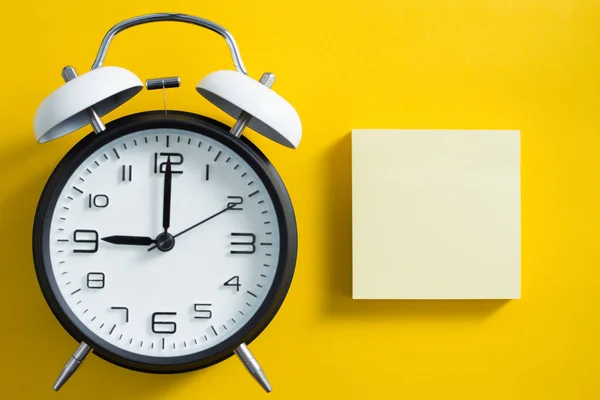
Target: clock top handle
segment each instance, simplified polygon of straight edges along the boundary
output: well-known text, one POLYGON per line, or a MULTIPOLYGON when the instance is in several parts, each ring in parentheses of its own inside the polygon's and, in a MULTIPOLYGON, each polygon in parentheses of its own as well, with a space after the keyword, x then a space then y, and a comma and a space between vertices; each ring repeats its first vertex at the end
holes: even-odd
POLYGON ((107 32, 102 41, 99 50, 92 66, 92 69, 96 69, 102 66, 112 39, 119 33, 129 28, 148 23, 168 21, 188 23, 202 27, 217 33, 224 38, 229 48, 232 57, 233 63, 237 71, 247 75, 247 73, 235 40, 231 34, 223 27, 209 20, 202 18, 190 15, 178 13, 152 13, 138 16, 122 21, 115 25, 107 32))

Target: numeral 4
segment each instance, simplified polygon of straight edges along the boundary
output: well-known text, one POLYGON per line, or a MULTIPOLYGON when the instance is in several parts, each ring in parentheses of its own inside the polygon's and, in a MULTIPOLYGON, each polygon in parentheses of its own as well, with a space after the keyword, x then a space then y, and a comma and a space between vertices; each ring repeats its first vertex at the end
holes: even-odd
POLYGON ((237 291, 241 290, 239 289, 241 285, 239 282, 239 276, 235 276, 233 277, 224 283, 224 286, 232 286, 236 287, 236 291, 237 291))

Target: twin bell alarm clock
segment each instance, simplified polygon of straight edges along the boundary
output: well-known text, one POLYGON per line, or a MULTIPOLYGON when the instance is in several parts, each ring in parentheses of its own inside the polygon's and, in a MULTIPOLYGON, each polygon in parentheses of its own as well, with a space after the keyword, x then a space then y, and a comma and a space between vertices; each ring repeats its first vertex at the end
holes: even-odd
POLYGON ((52 172, 42 192, 35 215, 32 240, 34 264, 39 285, 49 307, 64 329, 79 343, 60 373, 53 390, 57 390, 70 378, 90 352, 120 367, 151 373, 180 373, 204 368, 236 355, 265 391, 272 391, 268 379, 247 346, 265 329, 279 310, 291 283, 297 256, 297 229, 293 205, 280 175, 262 152, 241 133, 247 127, 288 148, 298 148, 302 132, 299 116, 290 104, 271 89, 275 75, 266 72, 258 81, 248 76, 232 34, 212 21, 184 14, 162 13, 138 16, 118 23, 106 33, 91 70, 80 75, 70 66, 61 71, 65 83, 44 99, 35 113, 34 130, 38 143, 44 143, 90 125, 93 130, 72 147, 52 172), (102 118, 144 90, 164 90, 181 85, 178 77, 150 79, 143 84, 135 74, 118 66, 102 66, 112 38, 122 31, 144 23, 173 21, 197 25, 222 35, 229 48, 236 70, 218 70, 201 79, 195 88, 198 93, 237 121, 233 127, 202 115, 184 111, 159 110, 136 113, 105 123, 102 118))

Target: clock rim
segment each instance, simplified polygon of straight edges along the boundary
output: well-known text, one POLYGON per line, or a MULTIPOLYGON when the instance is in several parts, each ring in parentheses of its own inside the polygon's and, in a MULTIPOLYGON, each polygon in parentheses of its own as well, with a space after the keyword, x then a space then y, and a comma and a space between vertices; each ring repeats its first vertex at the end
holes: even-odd
POLYGON ((298 248, 298 236, 294 208, 284 183, 275 168, 260 149, 244 136, 237 138, 229 133, 231 128, 221 122, 206 116, 185 111, 171 110, 167 114, 157 110, 136 113, 119 118, 106 124, 106 130, 99 135, 92 132, 85 136, 71 148, 59 162, 48 179, 39 199, 34 219, 32 240, 34 265, 38 283, 47 304, 63 328, 78 342, 84 341, 92 347, 94 354, 107 361, 128 369, 151 373, 177 373, 188 372, 208 367, 232 356, 234 349, 243 343, 250 344, 265 330, 278 312, 286 297, 294 274, 298 248), (265 186, 272 200, 276 212, 280 234, 280 252, 276 274, 270 289, 259 308, 243 327, 227 339, 202 351, 181 356, 167 357, 149 356, 131 352, 116 346, 101 338, 80 321, 66 303, 58 288, 50 260, 48 235, 54 209, 62 190, 73 173, 91 154, 112 141, 137 131, 160 128, 182 129, 205 135, 219 142, 244 159, 259 177, 265 186))

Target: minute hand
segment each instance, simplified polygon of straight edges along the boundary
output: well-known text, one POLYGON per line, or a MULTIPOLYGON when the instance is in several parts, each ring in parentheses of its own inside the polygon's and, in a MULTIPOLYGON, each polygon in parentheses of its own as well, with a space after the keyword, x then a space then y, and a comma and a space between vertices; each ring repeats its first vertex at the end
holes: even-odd
MULTIPOLYGON (((212 219, 229 210, 230 209, 235 207, 237 203, 230 205, 218 212, 193 225, 186 229, 172 236, 175 238, 195 228, 212 219)), ((150 251, 157 247, 156 245, 153 246, 147 249, 150 251)))

